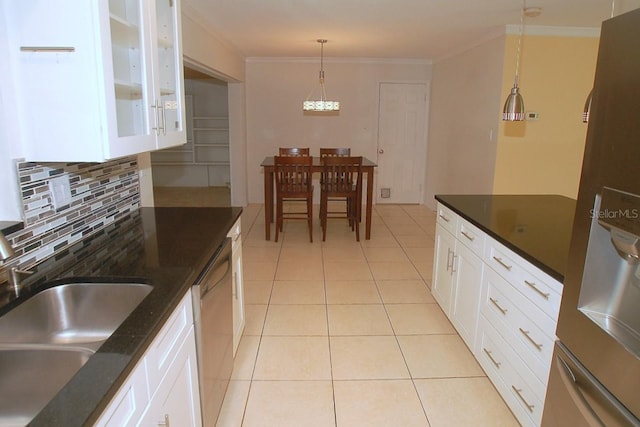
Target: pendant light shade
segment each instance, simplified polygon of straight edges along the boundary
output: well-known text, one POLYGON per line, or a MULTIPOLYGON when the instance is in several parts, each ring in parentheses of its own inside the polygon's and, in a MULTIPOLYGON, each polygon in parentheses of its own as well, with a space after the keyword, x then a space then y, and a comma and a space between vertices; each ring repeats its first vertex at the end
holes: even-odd
POLYGON ((522 121, 525 117, 524 101, 519 91, 519 84, 520 59, 524 27, 524 19, 526 7, 526 0, 523 0, 523 4, 521 12, 520 26, 520 30, 516 55, 516 65, 514 81, 514 85, 506 99, 503 109, 502 118, 503 121, 522 121))
POLYGON ((593 92, 593 90, 591 90, 586 100, 584 107, 583 115, 582 119, 583 123, 588 123, 589 119, 592 100, 593 92))
POLYGON ((525 115, 524 101, 519 91, 519 87, 515 83, 511 91, 506 100, 503 109, 503 120, 508 121, 521 121, 524 119, 525 115))
POLYGON ((324 82, 323 55, 323 47, 327 40, 325 39, 318 39, 317 42, 321 44, 321 53, 320 64, 321 64, 319 76, 319 98, 313 99, 314 91, 313 89, 303 104, 303 111, 317 112, 340 111, 340 101, 335 101, 327 100, 324 82))

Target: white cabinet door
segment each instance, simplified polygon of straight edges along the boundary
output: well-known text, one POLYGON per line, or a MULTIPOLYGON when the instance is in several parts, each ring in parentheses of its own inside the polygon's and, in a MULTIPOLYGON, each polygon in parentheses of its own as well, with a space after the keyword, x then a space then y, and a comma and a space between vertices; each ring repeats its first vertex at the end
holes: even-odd
POLYGON ((434 267, 433 273, 432 294, 447 316, 450 317, 453 286, 453 258, 455 254, 455 240, 454 236, 438 223, 436 226, 434 267))
POLYGON ((234 329, 233 336, 233 345, 234 349, 233 353, 235 358, 236 351, 242 336, 245 324, 244 294, 243 285, 242 244, 240 240, 233 248, 233 268, 233 325, 234 329))
POLYGON ((94 427, 130 427, 138 425, 138 421, 146 409, 149 399, 149 393, 147 380, 145 360, 144 357, 134 369, 127 380, 121 387, 106 409, 95 424, 94 427))
POLYGON ((195 344, 195 337, 193 327, 191 327, 189 334, 181 346, 176 357, 164 376, 151 400, 146 412, 140 421, 139 426, 184 426, 197 427, 202 425, 198 384, 197 364, 195 344))
POLYGON ((173 0, 168 11, 162 6, 171 1, 129 0, 96 1, 75 3, 64 0, 52 0, 45 2, 1 2, 0 11, 6 17, 11 76, 0 84, 15 88, 19 137, 26 160, 34 161, 100 161, 184 143, 184 114, 179 9, 179 0, 173 0))
POLYGON ((236 351, 242 336, 245 324, 244 292, 243 281, 242 246, 241 223, 241 218, 239 218, 229 232, 227 236, 232 239, 232 264, 233 286, 232 290, 233 302, 233 353, 235 358, 236 351))
POLYGON ((464 245, 457 243, 453 262, 454 280, 452 295, 453 295, 453 300, 451 307, 451 318, 454 325, 457 330, 470 349, 474 350, 479 315, 482 284, 482 279, 483 263, 480 257, 475 254, 464 245))

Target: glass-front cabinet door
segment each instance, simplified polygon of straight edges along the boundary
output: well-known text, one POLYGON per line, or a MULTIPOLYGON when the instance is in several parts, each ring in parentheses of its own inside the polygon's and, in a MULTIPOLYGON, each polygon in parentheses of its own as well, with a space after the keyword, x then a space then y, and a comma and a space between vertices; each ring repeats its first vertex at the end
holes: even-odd
POLYGON ((180 8, 177 0, 154 0, 150 12, 155 19, 152 43, 152 47, 155 53, 154 58, 153 76, 157 106, 159 128, 158 129, 158 149, 185 143, 186 139, 184 103, 184 91, 181 50, 180 8))
POLYGON ((109 22, 111 41, 111 55, 113 70, 113 85, 115 116, 115 124, 112 116, 111 126, 116 128, 112 130, 109 154, 113 157, 156 149, 155 116, 149 113, 149 108, 155 101, 152 84, 151 51, 148 46, 148 12, 144 0, 109 0, 109 22))
POLYGON ((182 66, 179 19, 179 4, 177 0, 109 0, 110 25, 114 82, 115 104, 118 142, 111 147, 114 156, 166 147, 185 143, 183 99, 182 66))
POLYGON ((140 0, 109 0, 110 24, 111 37, 115 100, 117 123, 117 137, 124 137, 149 134, 147 107, 152 101, 153 97, 147 83, 151 81, 150 68, 146 66, 145 53, 145 41, 146 37, 143 31, 145 27, 144 17, 145 13, 140 0))

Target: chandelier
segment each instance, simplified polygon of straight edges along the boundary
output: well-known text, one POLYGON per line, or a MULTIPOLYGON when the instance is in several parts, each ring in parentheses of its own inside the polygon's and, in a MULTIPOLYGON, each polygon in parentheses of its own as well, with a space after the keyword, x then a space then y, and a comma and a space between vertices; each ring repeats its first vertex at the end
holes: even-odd
POLYGON ((320 70, 319 75, 320 90, 319 99, 313 99, 315 89, 311 91, 307 98, 303 103, 303 111, 319 112, 332 111, 340 111, 340 101, 335 101, 327 100, 324 82, 323 55, 323 47, 327 40, 325 39, 317 39, 317 42, 321 44, 320 70))

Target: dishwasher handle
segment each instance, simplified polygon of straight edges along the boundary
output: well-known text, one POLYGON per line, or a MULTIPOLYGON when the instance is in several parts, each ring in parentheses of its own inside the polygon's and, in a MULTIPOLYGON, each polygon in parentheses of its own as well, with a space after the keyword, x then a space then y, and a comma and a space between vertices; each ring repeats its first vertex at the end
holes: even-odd
POLYGON ((232 270, 232 262, 231 239, 227 237, 220 249, 214 256, 198 284, 199 290, 199 298, 202 302, 208 294, 215 289, 218 284, 223 283, 231 276, 232 270))

